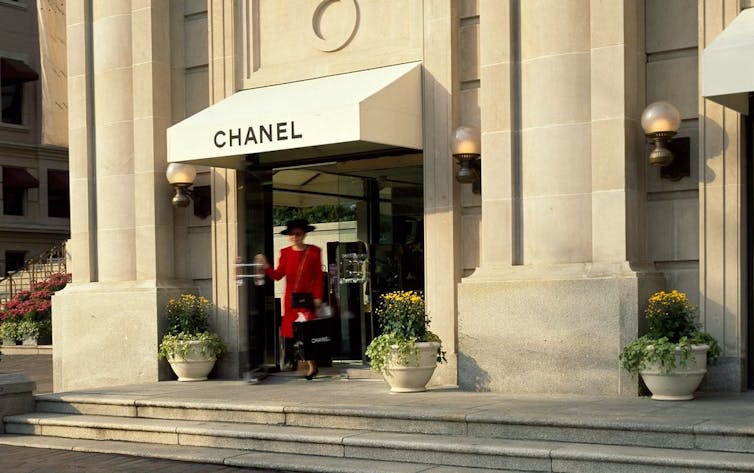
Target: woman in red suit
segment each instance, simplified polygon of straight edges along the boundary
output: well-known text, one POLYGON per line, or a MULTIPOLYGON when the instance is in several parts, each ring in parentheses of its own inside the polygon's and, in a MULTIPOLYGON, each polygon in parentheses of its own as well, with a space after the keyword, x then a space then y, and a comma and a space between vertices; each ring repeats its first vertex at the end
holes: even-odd
MULTIPOLYGON (((287 222, 286 229, 280 233, 289 236, 291 245, 281 250, 277 268, 272 268, 266 258, 262 255, 265 273, 274 280, 286 279, 284 299, 284 310, 281 327, 281 335, 286 339, 286 353, 290 353, 293 347, 293 322, 302 318, 308 320, 314 317, 322 302, 323 292, 323 280, 321 250, 318 246, 304 244, 305 235, 316 228, 304 220, 298 219, 287 222), (308 308, 292 307, 292 293, 311 293, 313 305, 308 308)), ((310 381, 319 372, 315 359, 306 360, 308 368, 305 378, 310 381)))

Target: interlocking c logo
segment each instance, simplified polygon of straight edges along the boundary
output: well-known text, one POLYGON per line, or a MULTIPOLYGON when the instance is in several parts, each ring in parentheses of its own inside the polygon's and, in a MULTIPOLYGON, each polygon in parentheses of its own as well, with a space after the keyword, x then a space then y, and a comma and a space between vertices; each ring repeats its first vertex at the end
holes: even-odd
POLYGON ((353 37, 357 29, 359 21, 359 9, 356 0, 322 0, 315 10, 312 16, 312 21, 313 43, 316 48, 325 52, 331 52, 339 50, 349 43, 353 37), (340 2, 341 8, 341 17, 338 22, 341 27, 338 31, 327 38, 324 37, 321 30, 322 19, 328 7, 335 2, 340 2))

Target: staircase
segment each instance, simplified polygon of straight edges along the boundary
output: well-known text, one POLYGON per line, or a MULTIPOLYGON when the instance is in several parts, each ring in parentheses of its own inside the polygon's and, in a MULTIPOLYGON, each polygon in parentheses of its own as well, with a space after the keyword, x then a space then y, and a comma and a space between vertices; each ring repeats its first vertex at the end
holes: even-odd
POLYGON ((44 280, 56 273, 67 273, 66 260, 66 250, 65 246, 66 242, 62 241, 32 258, 25 261, 24 268, 11 273, 4 278, 0 279, 0 304, 3 304, 19 291, 28 290, 36 283, 44 280))
POLYGON ((685 473, 754 471, 754 428, 750 416, 754 411, 746 405, 736 412, 698 402, 671 404, 635 399, 593 400, 506 398, 484 393, 464 393, 452 390, 406 395, 388 395, 383 382, 330 379, 311 382, 295 381, 285 386, 250 385, 242 382, 177 383, 167 382, 102 391, 42 395, 36 397, 36 412, 5 417, 5 434, 0 436, 0 444, 122 454, 281 471, 334 472, 403 472, 464 473, 498 471, 531 472, 584 472, 685 473), (696 406, 708 408, 707 413, 720 412, 723 417, 711 417, 691 411, 696 406))

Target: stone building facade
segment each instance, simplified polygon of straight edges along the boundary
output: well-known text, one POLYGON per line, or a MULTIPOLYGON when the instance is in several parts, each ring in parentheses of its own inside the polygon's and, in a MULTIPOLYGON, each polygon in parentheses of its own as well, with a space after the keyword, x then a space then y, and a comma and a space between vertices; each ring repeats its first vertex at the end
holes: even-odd
MULTIPOLYGON (((155 359, 165 303, 173 294, 198 289, 216 304, 213 324, 231 348, 214 375, 232 379, 255 367, 256 336, 247 287, 237 283, 235 262, 252 254, 254 210, 249 174, 264 171, 292 177, 285 146, 232 156, 168 151, 177 142, 189 143, 188 124, 222 122, 227 116, 257 113, 242 97, 265 97, 284 112, 299 113, 302 108, 283 91, 310 87, 311 97, 343 97, 403 65, 418 65, 420 81, 396 95, 389 82, 382 85, 384 106, 417 100, 421 107, 411 124, 421 132, 419 145, 398 147, 365 136, 394 130, 391 121, 366 120, 347 154, 338 142, 326 141, 304 148, 295 164, 356 170, 354 149, 369 149, 370 158, 393 159, 396 169, 418 156, 422 191, 423 285, 434 331, 443 339, 449 363, 438 368, 433 382, 467 389, 519 393, 576 393, 636 396, 638 383, 618 368, 619 350, 641 331, 641 313, 649 295, 659 289, 682 289, 700 309, 700 323, 722 343, 723 359, 707 376, 706 389, 728 391, 746 390, 750 382, 749 218, 746 130, 752 126, 745 116, 702 97, 699 82, 702 51, 749 3, 730 0, 458 0, 304 0, 71 1, 67 2, 68 71, 72 201, 84 203, 71 210, 73 283, 54 297, 55 390, 167 379, 169 371, 155 359), (682 113, 681 138, 689 138, 690 174, 671 181, 647 163, 648 147, 639 120, 644 106, 656 100, 670 100, 682 113), (168 160, 202 164, 195 187, 210 186, 211 214, 207 219, 170 205, 171 190, 164 177, 168 160), (452 131, 460 124, 478 126, 482 131, 481 192, 455 180, 456 165, 448 152, 452 131), (346 84, 342 90, 326 89, 331 82, 346 84)), ((385 184, 375 173, 369 181, 385 184)))
POLYGON ((0 273, 2 277, 23 267, 25 261, 66 240, 69 236, 67 127, 61 120, 53 125, 42 120, 46 112, 56 107, 50 94, 43 94, 43 83, 49 85, 42 73, 42 63, 51 64, 39 51, 49 51, 41 46, 38 23, 38 4, 32 0, 2 0, 0 4, 0 86, 2 90, 2 115, 0 119, 0 160, 2 187, 0 206, 0 273), (56 126, 64 131, 59 134, 54 133, 56 126))

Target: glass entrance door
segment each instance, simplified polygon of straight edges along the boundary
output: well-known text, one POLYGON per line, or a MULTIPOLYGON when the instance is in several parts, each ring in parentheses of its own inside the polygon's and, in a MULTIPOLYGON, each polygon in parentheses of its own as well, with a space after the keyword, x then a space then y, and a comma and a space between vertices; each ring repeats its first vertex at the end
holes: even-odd
MULTIPOLYGON (((282 167, 270 170, 268 174, 256 173, 256 183, 251 186, 247 178, 247 193, 254 192, 260 194, 255 198, 247 198, 247 207, 255 207, 247 213, 247 226, 256 225, 257 230, 247 230, 247 237, 253 240, 249 245, 250 256, 260 251, 252 248, 264 248, 266 254, 277 262, 281 248, 290 245, 287 237, 279 234, 288 219, 301 218, 308 220, 317 229, 307 235, 306 242, 322 248, 326 301, 332 310, 333 324, 333 360, 365 361, 365 348, 379 329, 373 317, 373 309, 381 294, 395 290, 423 290, 424 283, 422 155, 407 155, 343 161, 308 166, 282 167)), ((250 318, 276 319, 268 313, 274 310, 279 320, 285 280, 254 289, 256 296, 250 298, 250 318)), ((266 365, 276 354, 269 346, 279 344, 270 340, 269 334, 262 337, 252 334, 260 329, 271 332, 268 322, 250 322, 250 340, 252 356, 255 352, 264 353, 256 358, 266 365), (254 343, 262 347, 255 351, 254 343)))

